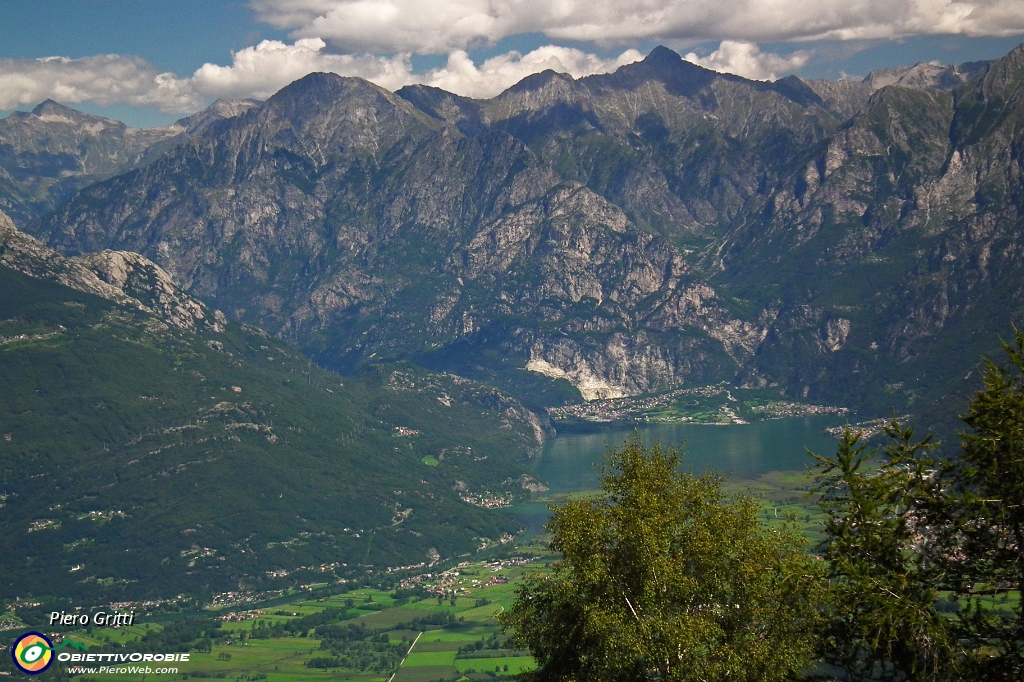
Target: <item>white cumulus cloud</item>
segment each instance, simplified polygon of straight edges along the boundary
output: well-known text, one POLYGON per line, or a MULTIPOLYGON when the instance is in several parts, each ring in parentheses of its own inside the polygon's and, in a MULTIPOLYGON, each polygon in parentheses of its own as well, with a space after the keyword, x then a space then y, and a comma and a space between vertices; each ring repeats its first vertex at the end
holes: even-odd
POLYGON ((611 72, 620 66, 643 59, 643 55, 633 49, 623 52, 618 58, 605 60, 577 49, 555 46, 545 46, 523 55, 514 51, 488 59, 478 66, 473 62, 465 51, 457 51, 449 55, 446 66, 416 77, 416 81, 469 97, 486 98, 496 95, 529 75, 550 69, 560 73, 567 73, 576 78, 594 74, 611 72))
POLYGON ((411 72, 408 55, 390 57, 342 55, 325 52, 326 43, 318 38, 298 39, 291 45, 278 41, 266 40, 257 45, 233 53, 232 65, 222 66, 209 63, 202 65, 190 78, 180 81, 202 98, 252 97, 265 99, 286 85, 312 72, 331 72, 346 76, 358 76, 393 90, 410 82, 411 72))
POLYGON ((685 55, 684 59, 700 66, 720 72, 729 73, 755 80, 776 80, 779 74, 795 72, 804 67, 812 56, 810 51, 801 50, 786 56, 770 53, 762 52, 756 44, 747 42, 726 40, 721 42, 718 49, 705 57, 700 57, 692 52, 685 55))
POLYGON ((194 105, 192 95, 179 91, 177 80, 173 74, 163 74, 146 61, 138 57, 115 55, 101 55, 75 59, 52 57, 37 59, 0 59, 0 110, 35 104, 49 98, 68 103, 91 101, 104 106, 117 103, 141 106, 157 104, 169 110, 191 110, 194 105))
POLYGON ((706 0, 459 0, 249 0, 259 20, 291 32, 294 38, 320 37, 345 52, 445 54, 525 33, 542 33, 551 38, 625 45, 640 40, 692 41, 731 40, 748 42, 793 41, 820 39, 887 39, 919 35, 958 34, 973 36, 1010 36, 1024 32, 1024 2, 1013 0, 743 0, 714 3, 706 0))
POLYGON ((330 72, 363 78, 391 90, 413 83, 427 84, 469 97, 492 97, 532 73, 551 69, 578 77, 611 71, 620 66, 643 58, 636 50, 626 50, 618 58, 604 59, 580 50, 550 45, 522 54, 514 51, 488 59, 477 66, 464 50, 451 53, 445 66, 414 74, 408 53, 387 57, 328 53, 323 39, 306 37, 291 44, 269 40, 233 53, 231 65, 205 64, 187 78, 161 72, 140 57, 113 55, 80 58, 0 59, 0 110, 36 104, 48 98, 67 104, 91 101, 103 106, 114 104, 154 107, 170 113, 192 113, 216 98, 267 98, 291 82, 313 72, 330 72))

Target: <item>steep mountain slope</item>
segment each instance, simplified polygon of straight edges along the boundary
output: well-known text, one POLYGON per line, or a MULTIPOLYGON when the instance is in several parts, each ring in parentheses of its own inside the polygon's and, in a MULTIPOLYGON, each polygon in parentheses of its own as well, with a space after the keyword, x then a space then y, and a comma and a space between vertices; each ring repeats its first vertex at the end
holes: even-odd
POLYGON ((1021 150, 1024 146, 1024 50, 1024 46, 992 64, 985 74, 951 91, 887 86, 873 94, 866 108, 797 163, 789 177, 752 209, 749 216, 724 239, 716 262, 722 269, 712 281, 729 294, 779 311, 777 319, 743 378, 751 383, 777 382, 791 391, 821 398, 856 393, 876 409, 884 403, 920 410, 922 395, 931 401, 959 388, 978 355, 998 347, 994 337, 1024 319, 1021 238, 1024 191, 1021 150))
POLYGON ((704 245, 735 217, 747 200, 767 184, 773 184, 778 173, 798 150, 821 139, 841 122, 801 80, 792 77, 773 83, 761 83, 710 71, 685 61, 667 48, 656 48, 644 61, 622 67, 613 74, 591 76, 579 80, 549 71, 529 77, 492 100, 477 103, 419 86, 404 88, 397 93, 435 116, 456 123, 465 134, 504 130, 525 144, 565 180, 579 182, 619 207, 641 228, 663 235, 680 246, 704 245))
POLYGON ((525 460, 545 436, 541 422, 514 400, 477 382, 402 365, 379 366, 358 377, 343 379, 310 365, 304 357, 256 329, 223 322, 220 314, 168 286, 165 272, 137 255, 109 251, 65 260, 20 233, 0 214, 0 433, 0 545, 0 594, 6 597, 55 594, 92 599, 202 592, 286 584, 285 574, 314 570, 318 578, 366 575, 366 568, 411 564, 471 551, 519 528, 510 518, 483 508, 524 493, 525 460))

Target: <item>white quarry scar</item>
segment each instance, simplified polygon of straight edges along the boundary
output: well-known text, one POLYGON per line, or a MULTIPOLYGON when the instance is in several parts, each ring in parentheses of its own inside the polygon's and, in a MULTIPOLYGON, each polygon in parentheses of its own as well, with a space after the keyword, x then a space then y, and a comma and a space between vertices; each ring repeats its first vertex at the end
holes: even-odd
POLYGON ((527 370, 539 373, 552 378, 564 378, 574 385, 586 401, 624 397, 629 394, 623 387, 614 385, 595 375, 588 366, 582 364, 568 371, 559 368, 540 358, 532 358, 526 365, 527 370))

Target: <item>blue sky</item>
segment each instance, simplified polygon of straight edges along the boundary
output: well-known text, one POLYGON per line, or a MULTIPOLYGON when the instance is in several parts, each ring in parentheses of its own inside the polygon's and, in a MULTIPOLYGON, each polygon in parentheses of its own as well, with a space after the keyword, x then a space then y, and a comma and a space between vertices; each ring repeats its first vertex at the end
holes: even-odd
POLYGON ((6 0, 0 4, 0 110, 25 109, 49 97, 84 111, 118 118, 136 126, 163 125, 204 106, 217 97, 264 97, 314 69, 364 77, 391 89, 418 81, 472 96, 489 97, 532 72, 551 67, 578 76, 610 70, 641 57, 657 44, 668 45, 690 60, 715 69, 764 80, 794 73, 806 78, 862 76, 872 69, 930 61, 953 63, 1000 57, 1024 40, 1024 3, 1019 0, 864 0, 858 3, 815 0, 740 0, 717 7, 701 0, 593 0, 589 2, 522 0, 242 0, 230 2, 186 0, 6 0))

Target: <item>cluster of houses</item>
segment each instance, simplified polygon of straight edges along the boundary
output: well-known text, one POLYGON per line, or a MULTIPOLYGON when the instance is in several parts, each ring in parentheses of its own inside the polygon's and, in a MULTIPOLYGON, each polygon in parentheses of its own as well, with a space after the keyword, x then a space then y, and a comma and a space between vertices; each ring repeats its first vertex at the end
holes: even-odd
MULTIPOLYGON (((881 418, 855 424, 849 427, 854 436, 859 434, 863 439, 868 439, 880 434, 883 430, 892 420, 892 418, 881 418)), ((825 429, 826 433, 833 437, 838 438, 842 436, 846 426, 833 426, 825 429)), ((912 415, 903 415, 895 418, 898 423, 906 424, 912 415)))
MULTIPOLYGON (((464 561, 453 568, 438 574, 426 573, 410 577, 401 581, 399 585, 400 589, 411 589, 421 585, 428 593, 445 597, 470 595, 470 590, 465 585, 467 578, 462 575, 462 570, 471 566, 472 562, 464 561)), ((525 565, 531 563, 532 559, 517 556, 509 559, 498 560, 479 564, 482 568, 488 569, 495 573, 505 568, 525 565)), ((492 585, 508 583, 508 578, 496 575, 484 580, 470 579, 470 587, 481 588, 492 585)))
MULTIPOLYGON (((693 421, 694 417, 684 414, 673 417, 655 413, 677 405, 678 400, 685 397, 710 398, 722 395, 731 403, 737 402, 725 384, 674 390, 663 394, 598 400, 580 404, 548 409, 549 416, 555 422, 572 418, 599 423, 629 421, 652 422, 678 422, 683 423, 693 421)), ((805 404, 783 401, 773 402, 751 407, 751 411, 766 419, 779 419, 789 417, 828 414, 848 414, 848 408, 805 404)), ((727 403, 719 408, 718 422, 731 423, 748 423, 727 403)))
POLYGON ((847 407, 826 406, 779 401, 751 407, 752 412, 761 414, 770 419, 779 419, 791 417, 829 414, 846 415, 849 411, 847 407))
MULTIPOLYGON (((338 568, 347 567, 347 563, 337 562, 325 563, 318 566, 299 566, 292 570, 284 569, 278 569, 265 571, 265 575, 270 578, 282 578, 286 577, 292 573, 300 571, 318 571, 322 573, 332 572, 338 568)), ((309 589, 309 585, 302 585, 301 589, 309 589)), ((346 581, 341 580, 342 583, 346 581)))
POLYGON ((227 614, 219 616, 218 620, 226 622, 242 622, 248 620, 253 620, 258 618, 263 614, 263 610, 258 610, 235 612, 231 612, 227 614))
POLYGON ((261 602, 276 596, 281 596, 285 593, 283 589, 274 591, 252 592, 233 591, 218 593, 214 593, 212 602, 207 608, 216 610, 222 608, 245 604, 251 604, 261 602))
POLYGON ((144 612, 153 610, 168 604, 176 604, 188 599, 185 594, 180 594, 173 598, 133 601, 127 601, 111 602, 109 606, 111 610, 116 612, 135 611, 144 612))
POLYGON ((555 421, 573 418, 596 422, 614 422, 638 418, 648 411, 669 406, 677 399, 684 396, 712 397, 727 392, 727 387, 720 385, 680 389, 657 395, 608 399, 548 409, 549 417, 555 421))
POLYGON ((427 562, 421 562, 419 563, 405 566, 391 567, 386 567, 386 572, 389 573, 400 571, 408 571, 423 568, 427 566, 427 562))
POLYGON ((474 493, 465 493, 459 496, 465 502, 472 505, 489 509, 509 507, 512 504, 512 500, 503 496, 494 494, 487 492, 478 494, 474 493))

